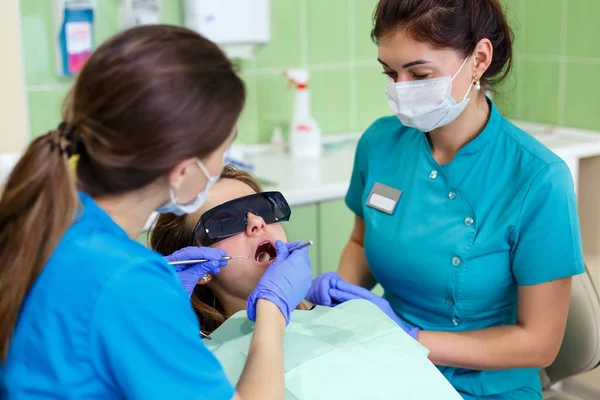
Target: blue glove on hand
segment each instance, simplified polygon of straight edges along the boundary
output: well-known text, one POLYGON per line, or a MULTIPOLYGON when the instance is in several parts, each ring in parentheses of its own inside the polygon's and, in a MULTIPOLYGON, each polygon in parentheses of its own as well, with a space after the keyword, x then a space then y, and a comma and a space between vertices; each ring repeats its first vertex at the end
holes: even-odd
POLYGON ((392 308, 388 301, 379 296, 373 292, 359 286, 354 285, 341 280, 336 283, 336 288, 330 289, 329 293, 332 298, 342 303, 350 300, 361 299, 367 300, 374 304, 393 320, 398 326, 416 340, 419 329, 417 328, 410 328, 405 325, 392 308))
POLYGON ((286 326, 289 322, 290 314, 304 298, 310 286, 312 274, 308 253, 309 249, 308 247, 294 251, 290 254, 288 250, 299 243, 291 243, 287 244, 278 240, 275 244, 277 254, 276 259, 268 268, 260 280, 256 288, 250 295, 247 301, 247 315, 250 320, 256 321, 256 308, 258 299, 266 299, 278 306, 286 320, 286 326))
POLYGON ((323 306, 332 307, 336 301, 332 299, 329 292, 331 288, 336 288, 336 283, 343 280, 336 272, 328 272, 315 277, 312 282, 306 298, 308 301, 314 304, 323 306))
POLYGON ((227 261, 221 261, 222 258, 226 256, 226 252, 222 249, 214 248, 190 246, 179 250, 166 257, 169 262, 178 261, 183 261, 199 259, 205 259, 209 261, 203 263, 182 265, 178 265, 174 266, 177 274, 186 292, 190 297, 199 280, 206 274, 218 274, 221 268, 227 265, 227 261))

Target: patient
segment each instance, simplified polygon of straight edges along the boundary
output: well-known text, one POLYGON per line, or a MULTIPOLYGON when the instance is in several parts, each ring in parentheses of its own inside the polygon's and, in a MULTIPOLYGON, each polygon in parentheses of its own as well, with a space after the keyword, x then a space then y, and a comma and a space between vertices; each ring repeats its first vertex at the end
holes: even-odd
MULTIPOLYGON (((159 217, 151 235, 150 245, 165 256, 190 245, 218 247, 226 251, 229 256, 248 256, 248 259, 231 260, 218 274, 200 279, 192 295, 192 303, 204 336, 211 335, 212 340, 206 340, 205 344, 221 362, 232 384, 238 381, 249 351, 253 325, 245 315, 246 300, 276 256, 274 245, 276 240, 287 241, 281 222, 289 220, 291 212, 285 198, 278 192, 262 192, 260 186, 249 173, 226 166, 220 180, 211 188, 206 203, 197 213, 185 216, 164 214, 159 217)), ((333 308, 318 306, 312 311, 292 313, 284 340, 285 398, 291 400, 320 398, 354 400, 369 398, 388 399, 461 399, 452 387, 427 358, 427 350, 410 337, 376 306, 364 300, 353 300, 333 308), (357 378, 348 380, 350 375, 357 378)), ((312 304, 304 303, 298 309, 312 309, 312 304)))
MULTIPOLYGON (((229 256, 248 256, 248 259, 230 260, 218 275, 209 275, 199 281, 191 298, 192 304, 201 326, 202 332, 206 335, 210 334, 230 316, 246 308, 246 299, 254 289, 268 266, 273 262, 276 255, 274 244, 276 240, 287 241, 285 231, 279 222, 267 223, 258 214, 269 215, 271 210, 263 210, 270 203, 262 198, 251 203, 233 204, 228 208, 214 209, 222 204, 262 192, 260 184, 248 173, 230 166, 226 166, 219 181, 211 188, 207 200, 199 211, 193 214, 178 216, 171 214, 160 214, 151 235, 150 244, 153 249, 165 256, 189 245, 217 247, 226 251, 229 256), (219 220, 219 228, 234 220, 231 211, 237 211, 241 207, 247 209, 243 211, 247 219, 245 233, 239 233, 221 240, 208 238, 201 226, 201 216, 209 211, 213 214, 211 220, 219 220), (254 206, 263 208, 250 211, 254 206), (198 224, 200 229, 195 230, 198 224)), ((272 196, 269 201, 281 212, 280 221, 289 220, 289 207, 280 193, 272 192, 264 196, 272 196)), ((299 305, 297 309, 308 309, 312 306, 306 301, 299 305)))

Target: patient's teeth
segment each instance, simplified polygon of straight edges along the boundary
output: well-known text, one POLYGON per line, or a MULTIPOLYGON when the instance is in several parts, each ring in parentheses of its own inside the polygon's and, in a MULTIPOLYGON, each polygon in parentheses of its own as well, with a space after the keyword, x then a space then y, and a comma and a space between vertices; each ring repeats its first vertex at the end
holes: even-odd
POLYGON ((271 256, 266 252, 261 252, 257 257, 256 259, 258 262, 265 263, 270 261, 271 260, 271 256))

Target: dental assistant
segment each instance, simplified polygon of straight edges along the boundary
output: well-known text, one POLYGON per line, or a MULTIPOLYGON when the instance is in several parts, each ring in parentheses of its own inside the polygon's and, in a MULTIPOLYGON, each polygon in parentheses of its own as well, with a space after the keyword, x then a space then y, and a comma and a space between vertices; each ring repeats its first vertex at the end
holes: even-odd
POLYGON ((361 297, 375 302, 408 333, 432 351, 429 357, 465 399, 541 399, 539 369, 552 363, 560 347, 566 325, 572 276, 585 272, 573 180, 566 164, 546 147, 508 121, 483 92, 507 77, 512 61, 512 34, 498 0, 379 0, 372 35, 378 46, 378 59, 386 76, 388 102, 395 116, 379 119, 366 131, 359 142, 346 203, 355 215, 354 229, 342 255, 338 271, 315 277, 307 299, 318 304, 329 305, 361 297), (368 290, 379 282, 386 293, 382 299, 368 290))
POLYGON ((290 312, 302 301, 310 285, 311 271, 307 249, 290 252, 287 245, 277 241, 277 258, 260 280, 247 302, 248 317, 256 322, 249 356, 236 389, 232 386, 215 357, 202 343, 200 328, 189 301, 190 289, 205 273, 219 273, 225 251, 204 248, 172 254, 168 259, 205 258, 211 261, 177 272, 158 254, 135 241, 153 210, 181 215, 198 211, 223 167, 223 154, 235 137, 236 125, 245 100, 245 88, 230 62, 214 43, 185 28, 157 25, 134 28, 114 36, 96 50, 79 74, 63 111, 64 124, 33 141, 11 175, 0 200, 0 398, 7 399, 229 399, 284 399, 283 339, 290 312), (77 188, 67 160, 77 154, 77 188))

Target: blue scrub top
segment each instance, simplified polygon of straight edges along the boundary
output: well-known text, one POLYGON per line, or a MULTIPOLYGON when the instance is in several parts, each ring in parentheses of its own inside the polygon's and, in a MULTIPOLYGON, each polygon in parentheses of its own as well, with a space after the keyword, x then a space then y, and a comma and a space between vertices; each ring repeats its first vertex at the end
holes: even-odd
POLYGON ((79 219, 68 230, 31 289, 23 305, 5 365, 0 398, 36 399, 60 397, 66 399, 231 399, 235 392, 217 360, 203 344, 199 334, 199 326, 188 297, 174 272, 161 256, 132 240, 87 194, 80 194, 82 212, 79 219))
MULTIPOLYGON (((350 187, 346 197, 347 206, 365 222, 364 248, 371 272, 384 289, 386 298, 400 317, 410 325, 426 330, 443 331, 467 331, 516 323, 517 286, 538 284, 582 273, 584 268, 576 201, 571 173, 565 163, 546 147, 501 116, 490 100, 490 116, 486 127, 478 136, 459 150, 452 162, 440 166, 432 156, 427 135, 415 129, 404 127, 396 117, 381 118, 365 132, 359 143, 350 187), (375 182, 403 191, 392 215, 365 205, 375 182)), ((496 371, 479 371, 441 367, 441 371, 465 398, 475 397, 540 399, 540 382, 537 368, 496 371)))

